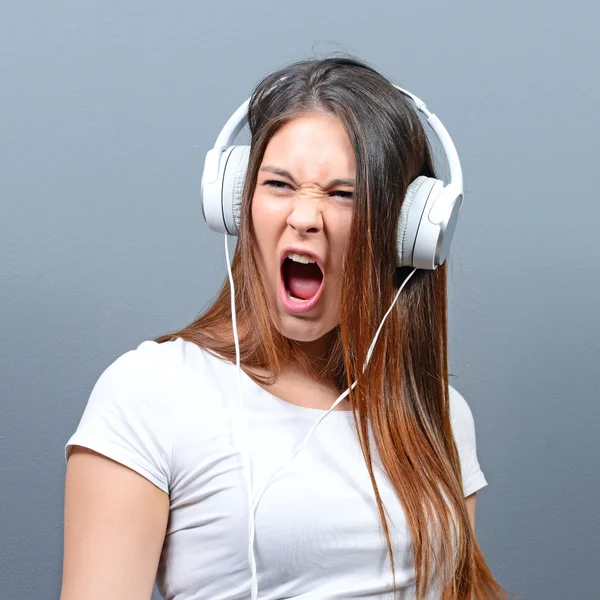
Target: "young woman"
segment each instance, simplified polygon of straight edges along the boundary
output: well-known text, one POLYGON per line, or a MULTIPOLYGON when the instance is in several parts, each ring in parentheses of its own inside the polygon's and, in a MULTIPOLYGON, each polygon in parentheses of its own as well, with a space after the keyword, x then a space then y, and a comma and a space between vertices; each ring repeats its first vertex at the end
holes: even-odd
POLYGON ((403 203, 412 201, 414 185, 435 177, 427 137, 411 99, 368 65, 353 59, 332 58, 297 62, 265 78, 254 91, 247 112, 252 141, 241 196, 238 242, 231 267, 234 299, 227 281, 205 314, 180 331, 141 344, 112 363, 97 380, 78 428, 66 446, 65 544, 62 600, 148 600, 155 578, 162 595, 169 600, 412 598, 459 600, 507 597, 488 569, 474 533, 476 491, 487 484, 477 459, 473 418, 465 399, 448 384, 445 264, 429 270, 399 266, 399 221, 403 203))

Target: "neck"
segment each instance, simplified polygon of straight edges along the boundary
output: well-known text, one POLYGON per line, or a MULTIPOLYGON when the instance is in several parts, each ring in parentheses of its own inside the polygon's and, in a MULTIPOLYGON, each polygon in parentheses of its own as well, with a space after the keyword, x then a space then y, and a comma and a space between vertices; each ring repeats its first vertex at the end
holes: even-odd
MULTIPOLYGON (((295 342, 298 347, 303 351, 315 373, 324 373, 326 369, 330 356, 333 342, 335 338, 335 330, 333 330, 316 340, 308 342, 295 342)), ((302 366, 298 364, 285 365, 285 370, 292 371, 297 371, 302 370, 302 366)), ((323 379, 328 378, 324 374, 323 379)))

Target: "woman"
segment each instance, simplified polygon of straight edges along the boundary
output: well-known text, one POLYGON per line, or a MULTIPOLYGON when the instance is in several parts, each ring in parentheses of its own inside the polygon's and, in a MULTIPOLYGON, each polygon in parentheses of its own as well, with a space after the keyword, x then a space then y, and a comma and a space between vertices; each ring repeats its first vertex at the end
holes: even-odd
POLYGON ((95 385, 79 427, 66 446, 65 549, 62 600, 101 598, 135 600, 150 597, 154 577, 164 598, 181 600, 385 598, 505 598, 504 592, 490 573, 474 535, 475 491, 487 484, 477 460, 473 419, 465 399, 448 385, 445 266, 417 272, 398 266, 398 217, 410 184, 419 176, 435 177, 427 138, 410 99, 369 66, 355 59, 331 59, 300 61, 264 79, 253 93, 248 112, 252 143, 239 214, 240 235, 232 265, 234 312, 227 281, 208 311, 183 330, 145 342, 110 365, 95 385), (393 304, 370 355, 374 333, 393 304), (236 332, 239 336, 239 372, 236 368, 236 332))

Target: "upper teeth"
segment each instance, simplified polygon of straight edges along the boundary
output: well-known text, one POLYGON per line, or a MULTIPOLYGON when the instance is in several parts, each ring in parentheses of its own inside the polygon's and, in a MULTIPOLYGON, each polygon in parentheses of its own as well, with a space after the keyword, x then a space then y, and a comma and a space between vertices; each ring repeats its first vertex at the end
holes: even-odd
POLYGON ((296 262, 307 264, 314 263, 317 261, 312 257, 308 255, 294 253, 290 253, 286 257, 296 262))

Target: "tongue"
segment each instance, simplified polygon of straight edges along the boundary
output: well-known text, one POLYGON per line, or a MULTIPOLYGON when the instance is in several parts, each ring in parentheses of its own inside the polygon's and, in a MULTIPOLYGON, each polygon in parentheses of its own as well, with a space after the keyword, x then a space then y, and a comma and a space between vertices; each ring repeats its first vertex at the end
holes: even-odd
POLYGON ((296 262, 286 259, 285 272, 287 288, 294 297, 305 300, 311 298, 316 295, 322 282, 322 272, 316 263, 306 264, 296 262))

